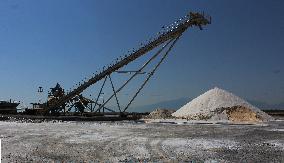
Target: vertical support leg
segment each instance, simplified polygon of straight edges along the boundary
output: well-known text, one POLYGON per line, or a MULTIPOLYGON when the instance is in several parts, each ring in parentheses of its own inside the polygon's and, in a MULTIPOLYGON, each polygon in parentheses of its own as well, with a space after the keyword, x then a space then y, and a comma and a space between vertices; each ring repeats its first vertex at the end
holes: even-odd
POLYGON ((148 76, 144 82, 132 98, 123 111, 124 112, 128 109, 131 104, 140 92, 144 87, 149 80, 154 74, 157 69, 161 64, 167 56, 175 44, 178 40, 180 36, 178 37, 177 37, 166 52, 158 63, 154 68, 149 74, 148 76))
POLYGON ((117 105, 119 109, 120 113, 121 111, 120 104, 119 103, 115 89, 110 75, 108 76, 109 78, 111 83, 112 89, 114 93, 116 99, 117 105))
MULTIPOLYGON (((97 99, 96 99, 94 108, 91 109, 91 112, 93 112, 96 107, 96 106, 98 102, 98 100, 102 92, 104 86, 106 82, 107 77, 106 76, 103 82, 103 84, 99 92, 97 99)), ((100 113, 100 108, 99 111, 100 113)))
MULTIPOLYGON (((116 93, 120 92, 132 79, 136 76, 149 64, 165 49, 168 45, 174 41, 174 39, 171 39, 171 40, 167 42, 164 46, 155 53, 156 54, 152 56, 139 70, 135 72, 136 73, 132 75, 121 87, 116 90, 116 93)), ((114 97, 112 96, 116 96, 113 94, 104 102, 103 103, 100 107, 99 105, 99 108, 95 111, 101 111, 99 110, 107 104, 105 103, 107 103, 114 97)))

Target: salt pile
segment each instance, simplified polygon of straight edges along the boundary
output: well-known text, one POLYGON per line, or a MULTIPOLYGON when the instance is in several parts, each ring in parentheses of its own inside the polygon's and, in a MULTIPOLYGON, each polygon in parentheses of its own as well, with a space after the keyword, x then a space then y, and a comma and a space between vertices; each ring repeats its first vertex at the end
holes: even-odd
POLYGON ((208 91, 194 99, 188 103, 172 114, 175 117, 191 119, 196 120, 217 120, 242 121, 266 121, 273 120, 273 118, 256 107, 252 105, 246 101, 235 95, 219 88, 215 87, 215 88, 208 91))
POLYGON ((174 112, 173 110, 161 109, 159 108, 153 111, 148 115, 144 118, 151 119, 163 119, 172 118, 172 113, 174 112))

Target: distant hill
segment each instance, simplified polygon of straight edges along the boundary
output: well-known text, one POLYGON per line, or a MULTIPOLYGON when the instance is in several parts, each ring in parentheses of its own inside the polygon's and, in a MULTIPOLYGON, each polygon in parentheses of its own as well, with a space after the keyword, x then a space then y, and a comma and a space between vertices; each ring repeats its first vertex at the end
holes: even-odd
POLYGON ((141 112, 150 112, 158 108, 162 108, 176 110, 178 109, 190 101, 192 100, 189 98, 180 98, 178 99, 170 100, 148 105, 138 106, 134 108, 130 108, 132 109, 128 111, 141 112))
POLYGON ((284 102, 277 104, 268 104, 264 102, 256 101, 252 100, 248 100, 248 102, 257 107, 263 110, 284 110, 284 102))
MULTIPOLYGON (((132 108, 128 111, 141 112, 150 112, 158 108, 163 108, 168 109, 177 110, 187 103, 192 100, 191 98, 187 98, 183 97, 178 99, 164 101, 153 104, 148 105, 138 106, 134 108, 132 108)), ((263 110, 284 110, 284 103, 274 104, 268 104, 264 102, 257 101, 251 100, 247 100, 248 102, 257 107, 263 110)))

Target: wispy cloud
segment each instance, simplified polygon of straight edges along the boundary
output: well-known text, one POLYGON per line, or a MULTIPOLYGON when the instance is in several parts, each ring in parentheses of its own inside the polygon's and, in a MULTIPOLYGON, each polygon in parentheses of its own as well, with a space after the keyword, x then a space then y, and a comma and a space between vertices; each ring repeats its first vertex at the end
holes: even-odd
POLYGON ((278 69, 274 70, 273 71, 274 74, 278 74, 282 71, 278 69))

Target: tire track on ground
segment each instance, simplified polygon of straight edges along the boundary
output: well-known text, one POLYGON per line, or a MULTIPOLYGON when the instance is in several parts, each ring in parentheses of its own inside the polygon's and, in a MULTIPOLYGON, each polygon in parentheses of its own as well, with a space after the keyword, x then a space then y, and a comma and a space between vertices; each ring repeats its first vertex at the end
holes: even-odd
POLYGON ((147 142, 146 143, 146 147, 149 152, 151 155, 151 160, 156 161, 167 160, 169 158, 167 153, 163 150, 162 145, 162 144, 165 139, 166 138, 149 138, 147 142))

